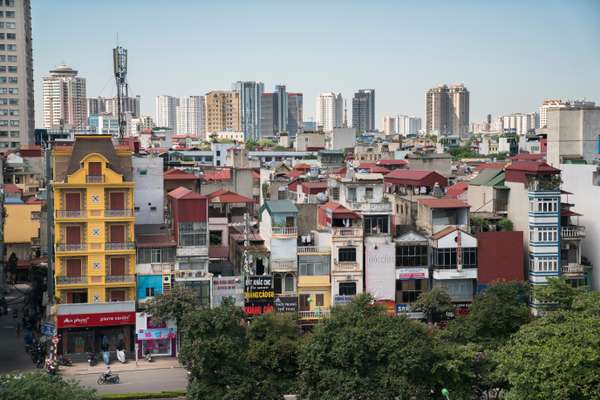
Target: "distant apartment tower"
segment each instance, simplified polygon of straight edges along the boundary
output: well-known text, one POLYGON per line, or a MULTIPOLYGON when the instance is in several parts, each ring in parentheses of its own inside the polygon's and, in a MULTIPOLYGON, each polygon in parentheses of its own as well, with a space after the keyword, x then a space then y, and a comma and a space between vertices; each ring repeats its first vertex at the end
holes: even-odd
POLYGON ((359 131, 363 132, 375 130, 375 89, 361 89, 355 93, 352 102, 352 127, 359 131))
POLYGON ((78 71, 74 70, 66 65, 60 65, 50 71, 50 75, 43 78, 43 102, 44 128, 53 128, 62 126, 66 126, 74 128, 80 128, 85 126, 87 122, 86 82, 85 78, 77 76, 78 71))
MULTIPOLYGON (((117 104, 118 100, 117 97, 112 97, 108 98, 102 97, 96 97, 94 98, 87 98, 86 102, 87 106, 87 117, 104 113, 110 114, 117 117, 117 104)), ((126 97, 121 100, 122 109, 124 113, 128 114, 133 118, 138 118, 140 115, 140 107, 141 99, 139 95, 132 97, 126 97)))
POLYGON ((462 83, 456 85, 441 85, 427 91, 426 98, 426 129, 427 133, 433 133, 443 136, 463 136, 469 133, 469 92, 462 83))
POLYGON ((240 124, 246 140, 250 139, 257 140, 260 138, 261 97, 264 92, 264 85, 262 82, 254 81, 239 81, 233 84, 234 90, 238 91, 240 95, 240 124))
POLYGON ((285 85, 277 85, 273 93, 262 93, 261 100, 260 133, 261 138, 266 137, 273 137, 279 133, 286 132, 292 140, 299 133, 303 131, 303 95, 300 93, 287 93, 285 85))
POLYGON ((161 95, 156 97, 155 109, 156 117, 155 119, 157 127, 165 127, 169 128, 174 131, 177 127, 176 118, 176 108, 179 102, 177 98, 170 96, 165 95, 161 95))
POLYGON ((318 96, 316 102, 316 120, 317 126, 322 128, 324 132, 330 132, 335 128, 342 127, 343 123, 344 104, 341 93, 336 94, 332 92, 323 93, 318 96))
POLYGON ((190 97, 179 98, 179 103, 176 107, 176 134, 183 134, 201 137, 202 139, 204 136, 204 96, 190 96, 190 97))
POLYGON ((236 91, 210 91, 204 97, 204 107, 205 129, 206 135, 222 131, 231 131, 240 132, 240 93, 236 91))
POLYGON ((501 132, 508 131, 514 131, 518 135, 526 135, 530 131, 535 129, 536 127, 538 117, 536 113, 515 113, 513 114, 499 117, 499 120, 497 124, 501 132))

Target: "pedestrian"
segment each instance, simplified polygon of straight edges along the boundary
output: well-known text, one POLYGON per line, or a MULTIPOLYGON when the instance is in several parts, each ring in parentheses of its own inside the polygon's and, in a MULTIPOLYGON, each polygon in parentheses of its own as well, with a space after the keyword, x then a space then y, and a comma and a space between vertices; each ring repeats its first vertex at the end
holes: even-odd
POLYGON ((19 322, 17 322, 16 327, 16 333, 17 337, 20 337, 21 329, 21 323, 19 322))
POLYGON ((109 346, 108 339, 105 335, 102 339, 101 346, 102 355, 104 363, 108 366, 110 363, 110 359, 109 346))

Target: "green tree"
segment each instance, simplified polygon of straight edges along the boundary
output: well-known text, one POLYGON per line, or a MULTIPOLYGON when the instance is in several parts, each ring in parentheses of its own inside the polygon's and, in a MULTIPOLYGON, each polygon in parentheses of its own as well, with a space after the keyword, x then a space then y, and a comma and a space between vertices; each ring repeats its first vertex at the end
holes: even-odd
POLYGON ((498 225, 502 231, 512 231, 513 229, 513 224, 511 220, 507 218, 502 218, 502 219, 498 221, 498 225))
POLYGON ((519 330, 521 326, 529 322, 530 316, 528 304, 529 294, 529 285, 523 282, 496 282, 475 297, 468 315, 459 317, 449 323, 448 330, 442 334, 447 338, 463 343, 470 342, 480 343, 494 341, 503 342, 512 334, 519 330))
POLYGON ((563 278, 557 277, 549 277, 547 280, 547 285, 536 287, 534 293, 536 299, 545 302, 551 303, 550 308, 556 308, 564 310, 568 310, 572 308, 572 304, 576 297, 582 293, 585 290, 580 288, 575 288, 563 278))
POLYGON ((374 300, 368 295, 360 295, 351 303, 345 306, 334 308, 330 317, 320 322, 315 328, 313 334, 307 337, 300 350, 300 385, 303 398, 336 400, 391 399, 398 397, 409 399, 411 395, 424 399, 436 385, 436 374, 431 374, 438 362, 434 340, 427 332, 424 325, 402 317, 389 316, 381 307, 372 304, 374 300))
POLYGON ((450 297, 446 291, 440 288, 434 288, 430 291, 421 293, 412 307, 413 311, 423 312, 429 322, 438 322, 446 318, 446 313, 454 310, 454 305, 453 305, 450 297))
POLYGON ((578 312, 559 310, 522 327, 507 344, 495 354, 499 363, 498 372, 506 377, 510 385, 506 400, 526 399, 533 400, 560 399, 596 399, 600 398, 600 317, 578 312))
POLYGON ((76 381, 67 381, 56 375, 52 376, 45 373, 35 372, 30 373, 6 375, 0 376, 0 400, 32 400, 36 399, 53 400, 94 400, 98 399, 94 390, 81 387, 76 381))
POLYGON ((156 296, 147 303, 147 313, 157 320, 164 321, 175 318, 179 331, 183 324, 185 315, 191 312, 196 306, 196 298, 194 292, 188 288, 176 284, 169 292, 156 296))

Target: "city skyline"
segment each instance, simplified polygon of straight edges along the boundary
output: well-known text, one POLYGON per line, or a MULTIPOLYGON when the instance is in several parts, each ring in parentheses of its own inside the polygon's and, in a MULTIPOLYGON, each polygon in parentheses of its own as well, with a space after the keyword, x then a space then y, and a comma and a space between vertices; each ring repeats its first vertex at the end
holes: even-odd
MULTIPOLYGON (((571 3, 545 2, 542 16, 535 2, 490 4, 429 2, 427 6, 399 4, 383 1, 350 4, 344 7, 341 18, 329 18, 340 10, 340 2, 324 3, 322 12, 316 14, 313 7, 268 2, 252 6, 234 1, 227 4, 198 4, 184 0, 172 8, 140 7, 141 2, 120 3, 108 1, 100 9, 91 3, 60 1, 32 6, 36 127, 42 125, 41 81, 51 68, 65 62, 87 80, 88 97, 115 95, 111 50, 117 41, 129 50, 129 93, 142 95, 142 115, 154 115, 154 98, 162 94, 180 97, 205 94, 212 90, 228 90, 238 80, 259 80, 269 88, 282 84, 312 100, 322 92, 333 91, 348 99, 360 88, 374 88, 377 94, 376 120, 378 129, 383 116, 401 113, 425 118, 425 94, 428 89, 442 83, 464 83, 471 93, 471 122, 481 121, 488 112, 494 115, 536 111, 545 98, 595 98, 600 91, 600 82, 590 78, 600 67, 600 44, 593 40, 600 34, 600 3, 585 1, 571 3), (225 18, 231 30, 203 41, 225 18), (167 31, 154 29, 161 20, 172 20, 176 16, 179 23, 167 31), (246 29, 245 20, 273 20, 272 24, 246 29), (114 18, 115 7, 120 7, 120 16, 133 15, 145 24, 135 24, 131 18, 114 18), (113 21, 99 30, 87 29, 98 20, 113 21), (444 23, 452 15, 461 15, 464 25, 444 23), (412 15, 403 24, 398 24, 397 15, 412 15), (568 27, 569 36, 555 27, 568 27), (179 12, 184 5, 189 10, 183 16, 179 12), (523 12, 514 14, 517 3, 523 12), (203 15, 202 23, 198 23, 197 15, 203 15), (58 24, 66 29, 55 29, 58 24)), ((315 120, 315 108, 310 102, 304 111, 304 120, 315 120)))

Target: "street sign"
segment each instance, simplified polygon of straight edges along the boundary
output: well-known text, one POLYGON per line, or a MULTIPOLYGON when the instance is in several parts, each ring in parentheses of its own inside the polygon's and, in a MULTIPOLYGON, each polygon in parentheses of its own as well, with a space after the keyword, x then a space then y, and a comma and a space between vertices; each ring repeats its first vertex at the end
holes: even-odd
POLYGON ((41 327, 41 333, 45 336, 51 337, 54 336, 55 331, 55 327, 54 324, 50 323, 43 323, 41 327))

